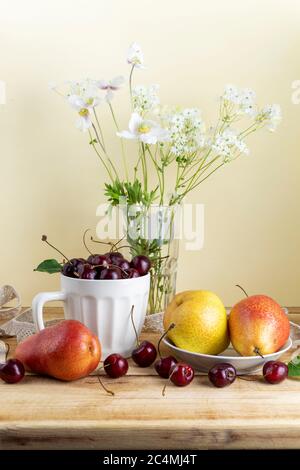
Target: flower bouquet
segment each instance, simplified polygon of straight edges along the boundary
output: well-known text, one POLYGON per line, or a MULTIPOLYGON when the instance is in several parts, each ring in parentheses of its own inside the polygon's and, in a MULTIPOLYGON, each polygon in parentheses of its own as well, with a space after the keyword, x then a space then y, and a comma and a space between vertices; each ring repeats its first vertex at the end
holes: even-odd
POLYGON ((76 127, 88 135, 89 144, 95 152, 107 174, 104 192, 110 207, 120 208, 125 218, 125 244, 129 248, 131 256, 143 254, 149 257, 152 263, 151 274, 151 283, 148 313, 161 312, 175 291, 178 244, 176 239, 175 228, 180 206, 187 195, 198 187, 211 175, 242 155, 249 155, 249 150, 245 142, 249 135, 265 127, 273 132, 281 118, 280 105, 267 105, 261 108, 257 107, 255 92, 249 88, 240 89, 228 84, 219 99, 218 113, 216 124, 206 127, 199 108, 184 108, 162 105, 158 94, 159 88, 156 84, 148 86, 135 83, 136 72, 145 68, 143 53, 138 43, 133 43, 129 49, 127 57, 129 68, 128 80, 119 75, 111 80, 97 79, 88 79, 67 83, 67 90, 53 86, 54 91, 60 94, 74 110, 77 116, 76 127), (103 125, 98 108, 104 105, 108 106, 113 128, 112 132, 120 142, 120 155, 113 156, 103 131, 103 125), (127 129, 122 125, 113 105, 115 97, 127 83, 128 87, 130 116, 127 129), (124 146, 127 141, 135 141, 135 155, 124 146), (155 173, 155 184, 151 183, 155 173))

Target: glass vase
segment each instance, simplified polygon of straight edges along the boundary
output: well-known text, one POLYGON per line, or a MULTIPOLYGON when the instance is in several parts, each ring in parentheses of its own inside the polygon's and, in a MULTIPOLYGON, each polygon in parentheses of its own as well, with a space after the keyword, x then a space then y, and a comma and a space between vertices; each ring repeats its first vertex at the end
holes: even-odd
POLYGON ((131 256, 141 255, 145 255, 149 257, 151 261, 151 279, 148 309, 147 313, 152 314, 160 312, 164 310, 176 292, 176 283, 180 228, 181 208, 179 205, 168 206, 158 205, 145 206, 145 205, 138 204, 124 207, 123 210, 125 236, 131 256))

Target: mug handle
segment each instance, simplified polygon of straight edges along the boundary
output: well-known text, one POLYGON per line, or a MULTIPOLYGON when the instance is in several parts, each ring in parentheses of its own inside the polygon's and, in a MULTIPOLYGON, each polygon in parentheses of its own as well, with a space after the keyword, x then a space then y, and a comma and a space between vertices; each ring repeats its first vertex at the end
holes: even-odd
POLYGON ((60 290, 56 292, 43 292, 36 295, 33 300, 32 305, 32 314, 35 325, 37 332, 42 331, 45 327, 43 319, 43 307, 46 302, 55 301, 66 301, 66 294, 60 290))

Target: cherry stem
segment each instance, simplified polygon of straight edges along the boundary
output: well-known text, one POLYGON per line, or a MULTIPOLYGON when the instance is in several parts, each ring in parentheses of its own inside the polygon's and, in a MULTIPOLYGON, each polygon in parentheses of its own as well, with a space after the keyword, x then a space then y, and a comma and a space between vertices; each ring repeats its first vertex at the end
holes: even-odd
POLYGON ((158 351, 160 358, 162 358, 161 351, 160 353, 160 348, 161 342, 166 335, 167 335, 169 331, 175 327, 175 324, 173 323, 172 322, 164 333, 163 333, 158 342, 158 351))
POLYGON ((98 380, 101 386, 105 391, 108 394, 112 396, 116 395, 115 394, 114 392, 105 387, 105 386, 101 380, 99 375, 97 375, 98 380))
POLYGON ((240 288, 246 296, 247 297, 249 297, 247 293, 243 287, 239 285, 236 285, 236 287, 240 288))
POLYGON ((174 368, 173 366, 173 369, 170 374, 168 380, 164 386, 162 390, 162 395, 164 398, 165 394, 167 385, 170 383, 172 375, 173 375, 176 369, 176 365, 174 368))
POLYGON ((134 306, 133 304, 131 308, 130 315, 131 319, 135 334, 136 338, 137 348, 139 345, 139 339, 135 324, 135 323, 133 318, 134 306))
POLYGON ((125 237, 125 235, 120 239, 116 242, 117 243, 112 244, 110 252, 112 252, 114 248, 121 249, 119 248, 118 248, 119 242, 120 244, 122 240, 123 241, 125 237))
POLYGON ((9 352, 10 352, 10 345, 7 343, 5 343, 6 348, 5 359, 7 360, 9 352))
POLYGON ((111 242, 106 242, 98 240, 96 240, 92 237, 94 236, 91 236, 90 240, 95 243, 107 245, 111 246, 115 245, 111 242))
POLYGON ((69 258, 53 245, 47 240, 47 235, 42 235, 42 241, 46 243, 52 248, 56 251, 63 256, 63 258, 67 259, 67 261, 70 261, 69 258))
POLYGON ((92 256, 93 254, 89 249, 86 243, 86 235, 90 230, 91 229, 87 229, 84 231, 83 238, 83 242, 84 246, 88 252, 88 254, 89 252, 92 256))
POLYGON ((253 351, 254 353, 258 355, 263 359, 266 359, 264 357, 260 352, 259 348, 255 347, 253 351))
POLYGON ((241 376, 237 375, 237 379, 238 378, 245 381, 256 381, 256 378, 248 378, 241 376))

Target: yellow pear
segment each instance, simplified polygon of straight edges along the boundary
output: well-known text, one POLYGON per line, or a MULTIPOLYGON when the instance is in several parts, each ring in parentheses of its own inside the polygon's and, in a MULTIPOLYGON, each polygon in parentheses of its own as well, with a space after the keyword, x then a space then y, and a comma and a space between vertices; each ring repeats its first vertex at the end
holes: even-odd
POLYGON ((212 292, 204 290, 185 291, 176 295, 168 306, 165 312, 163 323, 166 331, 172 322, 176 326, 168 332, 168 336, 177 347, 193 352, 216 355, 225 350, 229 344, 229 340, 226 311, 223 304, 217 295, 212 292))

